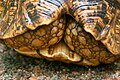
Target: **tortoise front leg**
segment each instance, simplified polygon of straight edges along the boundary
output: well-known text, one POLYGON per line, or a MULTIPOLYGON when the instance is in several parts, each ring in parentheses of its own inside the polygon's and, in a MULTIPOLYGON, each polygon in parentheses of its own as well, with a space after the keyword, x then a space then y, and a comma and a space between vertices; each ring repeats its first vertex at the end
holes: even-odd
POLYGON ((96 41, 92 35, 86 32, 81 28, 83 27, 79 25, 76 21, 71 19, 68 23, 66 27, 66 29, 64 38, 65 42, 69 47, 72 51, 74 51, 80 55, 81 57, 87 61, 89 62, 87 63, 92 63, 92 65, 98 65, 100 63, 111 63, 113 62, 118 58, 114 56, 111 52, 107 50, 105 46, 99 41, 96 41))

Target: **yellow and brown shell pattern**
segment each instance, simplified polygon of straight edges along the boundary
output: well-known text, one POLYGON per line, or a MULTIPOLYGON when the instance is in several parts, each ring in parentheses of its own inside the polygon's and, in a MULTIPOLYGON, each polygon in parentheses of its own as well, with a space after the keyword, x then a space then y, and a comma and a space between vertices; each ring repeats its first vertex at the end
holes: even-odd
POLYGON ((44 58, 48 60, 55 61, 53 60, 62 61, 68 63, 73 63, 81 65, 90 65, 95 66, 101 63, 111 63, 113 62, 117 59, 119 59, 118 55, 120 54, 120 0, 0 0, 0 41, 4 44, 5 44, 9 47, 13 48, 18 52, 22 54, 34 57, 40 58, 44 58))

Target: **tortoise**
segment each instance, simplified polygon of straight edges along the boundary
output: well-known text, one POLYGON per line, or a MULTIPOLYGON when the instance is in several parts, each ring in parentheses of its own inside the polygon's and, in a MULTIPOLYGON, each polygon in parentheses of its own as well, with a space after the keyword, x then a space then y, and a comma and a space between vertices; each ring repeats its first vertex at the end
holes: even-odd
POLYGON ((86 65, 95 66, 100 64, 101 63, 107 63, 105 64, 111 63, 118 59, 119 59, 120 49, 120 0, 1 0, 0 3, 0 42, 6 45, 11 48, 13 48, 19 53, 29 56, 39 58, 43 58, 52 61, 56 61, 54 60, 61 61, 67 63, 72 63, 80 65, 86 65))

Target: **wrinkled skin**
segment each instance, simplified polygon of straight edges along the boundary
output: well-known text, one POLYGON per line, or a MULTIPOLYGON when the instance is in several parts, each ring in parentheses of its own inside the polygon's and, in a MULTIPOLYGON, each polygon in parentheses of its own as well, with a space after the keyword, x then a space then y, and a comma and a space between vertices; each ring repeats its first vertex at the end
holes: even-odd
POLYGON ((115 4, 110 4, 109 0, 76 0, 46 0, 12 0, 7 0, 5 1, 1 1, 0 10, 1 17, 0 20, 0 34, 1 42, 9 47, 13 48, 18 52, 22 54, 30 56, 39 58, 43 58, 54 61, 54 60, 61 61, 68 63, 73 63, 83 65, 90 65, 95 66, 101 63, 111 63, 115 61, 115 60, 120 58, 119 57, 115 55, 120 54, 120 36, 119 38, 120 32, 120 5, 119 0, 118 1, 116 0, 112 2, 115 4))

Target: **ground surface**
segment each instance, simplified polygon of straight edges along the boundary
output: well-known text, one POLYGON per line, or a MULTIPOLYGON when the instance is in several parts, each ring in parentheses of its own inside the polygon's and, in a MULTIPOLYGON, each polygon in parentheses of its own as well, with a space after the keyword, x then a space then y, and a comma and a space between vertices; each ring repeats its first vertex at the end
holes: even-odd
POLYGON ((5 46, 0 45, 0 80, 120 80, 120 60, 112 64, 106 65, 107 64, 102 64, 96 67, 84 66, 80 66, 72 64, 67 64, 60 62, 52 62, 45 60, 36 59, 29 57, 24 56, 19 54, 12 50, 4 47, 5 46))

